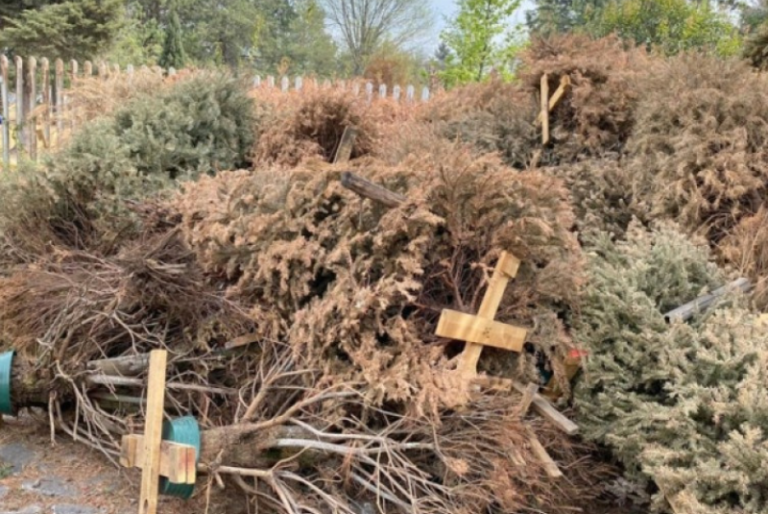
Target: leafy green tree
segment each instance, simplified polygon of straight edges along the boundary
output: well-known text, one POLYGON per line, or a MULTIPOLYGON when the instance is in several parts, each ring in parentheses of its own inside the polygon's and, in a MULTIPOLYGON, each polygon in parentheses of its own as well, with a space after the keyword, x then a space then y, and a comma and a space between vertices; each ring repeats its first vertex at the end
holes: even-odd
POLYGON ((98 55, 106 50, 114 39, 122 23, 124 9, 123 0, 73 0, 60 3, 44 5, 38 9, 28 9, 19 11, 17 16, 6 19, 0 38, 0 45, 13 54, 55 57, 65 59, 87 59, 98 55))
POLYGON ((588 21, 587 30, 593 35, 599 37, 616 32, 620 37, 642 44, 660 49, 667 54, 674 54, 684 50, 699 48, 715 51, 722 55, 731 55, 739 53, 741 42, 738 30, 729 19, 726 13, 715 6, 708 0, 694 2, 687 0, 610 0, 588 21))
POLYGON ((459 11, 455 18, 441 35, 441 39, 451 51, 446 60, 445 68, 440 74, 442 79, 447 86, 482 80, 493 69, 504 75, 509 74, 516 53, 520 48, 517 29, 508 30, 511 19, 520 6, 520 0, 458 0, 459 11))
POLYGON ((178 15, 174 12, 171 16, 170 21, 166 27, 164 47, 162 55, 160 56, 159 65, 164 68, 182 68, 186 62, 186 55, 183 48, 181 24, 178 15))

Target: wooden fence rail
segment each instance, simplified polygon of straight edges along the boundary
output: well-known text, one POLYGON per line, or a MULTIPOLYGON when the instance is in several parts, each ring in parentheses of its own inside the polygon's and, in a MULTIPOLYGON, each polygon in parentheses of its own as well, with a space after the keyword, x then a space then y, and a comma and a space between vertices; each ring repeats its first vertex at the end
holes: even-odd
MULTIPOLYGON (((24 59, 18 56, 12 60, 0 55, 0 89, 2 105, 2 169, 7 170, 22 157, 37 159, 41 152, 49 148, 67 132, 73 128, 73 116, 65 116, 67 109, 73 109, 67 93, 76 80, 86 77, 97 77, 105 79, 122 75, 129 84, 133 81, 135 67, 129 64, 125 69, 104 62, 94 63, 87 61, 81 64, 74 60, 67 63, 60 59, 55 60, 30 58, 24 59)), ((427 87, 422 88, 417 98, 417 88, 412 85, 393 85, 379 84, 377 90, 372 82, 338 80, 334 82, 326 79, 321 82, 314 78, 285 76, 279 77, 254 75, 252 82, 252 88, 279 88, 282 92, 305 91, 310 86, 314 88, 339 88, 356 97, 362 96, 369 102, 387 98, 400 102, 429 101, 431 92, 427 87)), ((166 71, 158 67, 141 66, 141 70, 173 76, 177 74, 177 70, 171 68, 166 71)))

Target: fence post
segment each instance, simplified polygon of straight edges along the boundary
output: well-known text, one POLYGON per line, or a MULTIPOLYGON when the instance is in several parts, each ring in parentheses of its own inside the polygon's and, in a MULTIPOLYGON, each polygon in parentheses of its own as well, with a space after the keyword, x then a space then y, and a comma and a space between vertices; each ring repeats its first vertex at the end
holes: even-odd
POLYGON ((14 60, 16 71, 16 110, 17 138, 17 158, 21 156, 21 152, 26 149, 26 145, 24 123, 26 108, 24 100, 24 69, 22 57, 16 56, 14 60))
POLYGON ((282 92, 287 92, 289 88, 289 80, 287 76, 283 76, 281 80, 281 88, 282 92))
POLYGON ((260 75, 256 75, 254 78, 253 87, 255 88, 259 88, 261 85, 261 79, 260 75))
POLYGON ((415 94, 415 89, 413 85, 408 85, 406 91, 406 98, 409 103, 413 102, 415 94))
POLYGON ((296 76, 295 79, 295 89, 296 91, 300 91, 302 89, 303 85, 303 77, 301 76, 296 76))
POLYGON ((399 102, 401 94, 401 89, 399 85, 395 85, 393 89, 393 99, 397 102, 399 102))
POLYGON ((428 87, 424 87, 422 90, 421 100, 424 102, 428 101, 430 97, 430 90, 428 87))
POLYGON ((3 118, 2 127, 3 157, 3 169, 7 172, 10 168, 10 136, 8 94, 8 69, 9 63, 6 55, 0 55, 0 74, 2 77, 2 84, 0 84, 0 93, 2 97, 2 114, 3 118))
POLYGON ((381 84, 379 88, 379 97, 382 98, 386 98, 387 96, 387 85, 385 84, 381 84))
POLYGON ((133 65, 129 64, 126 68, 127 80, 129 85, 132 85, 134 80, 134 76, 135 70, 133 65))
POLYGON ((177 73, 176 69, 174 67, 170 67, 168 70, 168 76, 175 76, 177 73))
POLYGON ((373 85, 371 82, 367 82, 365 86, 366 99, 369 104, 372 100, 373 94, 373 85))
POLYGON ((360 84, 356 82, 355 82, 352 87, 352 92, 353 96, 358 97, 360 93, 360 84))
MULTIPOLYGON (((74 86, 79 74, 79 62, 73 59, 70 64, 72 69, 70 70, 71 76, 71 86, 74 86)), ((65 109, 69 110, 69 109, 73 108, 69 105, 69 98, 64 94, 64 101, 65 109)), ((75 129, 75 117, 73 113, 71 113, 71 129, 75 129)))
POLYGON ((102 80, 106 80, 108 75, 108 68, 107 64, 103 61, 100 61, 97 68, 97 72, 99 76, 102 80))
POLYGON ((275 77, 270 75, 267 78, 267 85, 269 88, 273 88, 275 85, 275 77))
POLYGON ((64 74, 64 64, 62 59, 56 59, 55 64, 54 93, 55 112, 57 131, 57 138, 60 138, 63 128, 62 113, 64 74))
POLYGON ((51 108, 52 110, 51 99, 50 63, 47 58, 42 58, 41 63, 42 77, 41 81, 42 93, 42 102, 44 106, 43 117, 42 115, 43 126, 44 148, 49 148, 50 140, 51 108))
POLYGON ((93 75, 93 65, 91 61, 85 61, 84 66, 84 76, 87 78, 91 78, 93 75))
POLYGON ((29 140, 28 144, 29 148, 29 155, 31 159, 37 160, 37 137, 36 126, 37 128, 36 118, 33 114, 37 103, 37 86, 36 81, 37 65, 37 61, 35 57, 30 57, 28 60, 28 85, 28 110, 26 114, 27 123, 32 122, 31 126, 27 126, 27 135, 29 140))

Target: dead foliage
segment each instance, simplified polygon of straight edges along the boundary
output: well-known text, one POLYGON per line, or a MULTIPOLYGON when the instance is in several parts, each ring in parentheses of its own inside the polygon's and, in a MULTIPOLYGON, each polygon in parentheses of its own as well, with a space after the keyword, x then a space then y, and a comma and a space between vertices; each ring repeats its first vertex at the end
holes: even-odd
POLYGON ((431 99, 429 103, 420 109, 419 119, 432 127, 435 132, 447 139, 471 144, 479 153, 498 152, 509 166, 522 169, 527 168, 540 144, 540 134, 535 125, 536 115, 540 111, 536 97, 521 89, 518 85, 505 83, 499 80, 494 80, 489 82, 470 85, 455 89, 431 99))
POLYGON ((757 74, 745 63, 697 54, 684 54, 665 61, 652 69, 645 81, 643 98, 638 105, 636 127, 627 146, 631 159, 630 166, 635 179, 635 195, 647 199, 654 216, 676 219, 687 231, 703 233, 713 243, 717 243, 744 217, 756 213, 764 201, 768 172, 768 155, 765 150, 768 133, 768 98, 765 78, 757 74))
POLYGON ((258 143, 254 150, 254 161, 260 164, 274 164, 286 166, 295 166, 305 159, 318 157, 330 163, 333 159, 345 128, 354 127, 359 132, 352 152, 353 159, 373 152, 382 127, 406 116, 409 109, 408 105, 390 100, 378 99, 368 102, 363 91, 356 97, 351 90, 338 87, 323 88, 310 83, 305 85, 300 91, 282 92, 274 88, 262 87, 253 91, 252 95, 270 111, 271 115, 264 121, 258 143))
POLYGON ((643 49, 629 48, 616 36, 594 40, 584 35, 568 35, 534 40, 521 58, 522 66, 519 76, 525 91, 540 98, 541 76, 547 75, 550 95, 554 94, 564 77, 568 77, 570 84, 565 95, 550 115, 550 121, 555 161, 564 164, 573 161, 582 156, 600 157, 609 152, 621 152, 635 125, 635 108, 640 92, 636 80, 653 67, 653 61, 643 49))
MULTIPOLYGON (((437 371, 450 369, 444 342, 434 336, 434 326, 443 307, 477 313, 488 273, 502 248, 523 259, 523 270, 510 287, 497 320, 534 326, 537 319, 576 301, 580 283, 578 246, 570 230, 574 219, 560 181, 535 172, 521 174, 501 165, 494 157, 478 157, 462 147, 447 146, 431 157, 412 158, 395 168, 365 162, 358 165, 366 177, 408 195, 408 203, 392 210, 362 200, 340 186, 337 171, 309 170, 225 173, 190 185, 177 202, 186 238, 207 273, 227 286, 228 296, 248 307, 262 338, 287 342, 298 353, 310 355, 340 379, 367 382, 369 399, 376 405, 386 400, 406 402, 419 412, 459 401, 451 375, 437 371)), ((507 355, 507 372, 512 370, 514 361, 507 355)))
POLYGON ((10 276, 0 279, 0 301, 5 307, 0 314, 0 328, 6 341, 24 355, 35 358, 42 367, 56 360, 71 370, 75 364, 119 355, 127 351, 141 353, 153 348, 169 346, 181 351, 198 347, 209 348, 250 327, 245 316, 213 290, 206 288, 193 254, 182 242, 176 229, 126 245, 115 257, 105 258, 82 251, 55 249, 48 258, 17 269, 10 276))
POLYGON ((739 271, 740 275, 751 278, 755 284, 753 297, 758 305, 764 309, 768 304, 768 211, 764 205, 754 215, 742 218, 738 223, 719 243, 716 249, 719 256, 726 262, 739 271))

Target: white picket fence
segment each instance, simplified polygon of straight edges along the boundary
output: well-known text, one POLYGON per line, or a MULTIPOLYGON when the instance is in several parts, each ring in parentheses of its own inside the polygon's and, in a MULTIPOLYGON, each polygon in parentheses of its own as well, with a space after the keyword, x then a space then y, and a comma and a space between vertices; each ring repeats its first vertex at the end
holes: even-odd
MULTIPOLYGON (((32 56, 25 60, 17 56, 12 61, 0 55, 0 87, 2 98, 2 137, 3 169, 8 170, 13 157, 17 158, 23 154, 32 159, 37 159, 39 142, 47 147, 54 138, 72 127, 64 127, 63 114, 68 105, 66 87, 79 78, 96 76, 106 78, 121 74, 132 76, 135 72, 134 67, 129 65, 125 69, 102 62, 95 67, 91 61, 84 62, 82 67, 75 59, 66 64, 60 59, 55 59, 51 68, 51 61, 45 58, 38 60, 32 56), (29 114, 36 110, 41 113, 40 106, 45 106, 40 117, 29 123, 29 114), (8 83, 11 75, 15 76, 14 84, 8 83), (13 140, 11 131, 15 127, 13 140)), ((385 83, 376 88, 372 82, 362 82, 358 80, 336 81, 324 80, 320 83, 314 78, 280 76, 279 86, 274 76, 262 77, 257 74, 253 79, 253 88, 278 88, 281 92, 303 91, 306 86, 328 88, 335 87, 343 89, 356 96, 363 94, 369 102, 387 98, 400 102, 429 101, 430 89, 424 86, 419 93, 413 85, 388 87, 385 83)), ((166 72, 159 67, 153 67, 151 71, 162 74, 166 72)), ((177 71, 172 68, 166 71, 171 76, 176 75, 177 71)), ((145 66, 141 66, 145 71, 150 69, 145 66)))
MULTIPOLYGON (((358 80, 339 80, 334 83, 327 79, 320 83, 314 78, 306 79, 301 76, 296 76, 292 81, 290 77, 284 75, 280 81, 280 90, 284 92, 304 90, 305 81, 312 81, 314 87, 330 88, 335 87, 350 91, 352 95, 359 96, 363 90, 367 101, 390 98, 396 101, 403 101, 412 102, 416 101, 416 87, 412 85, 407 85, 404 90, 399 84, 390 88, 385 84, 380 84, 377 90, 372 82, 362 82, 358 80)), ((256 75, 253 81, 254 88, 267 87, 276 88, 276 80, 274 76, 268 76, 263 81, 261 76, 256 75)), ((430 90, 427 86, 420 89, 420 101, 425 102, 430 99, 430 90)))

